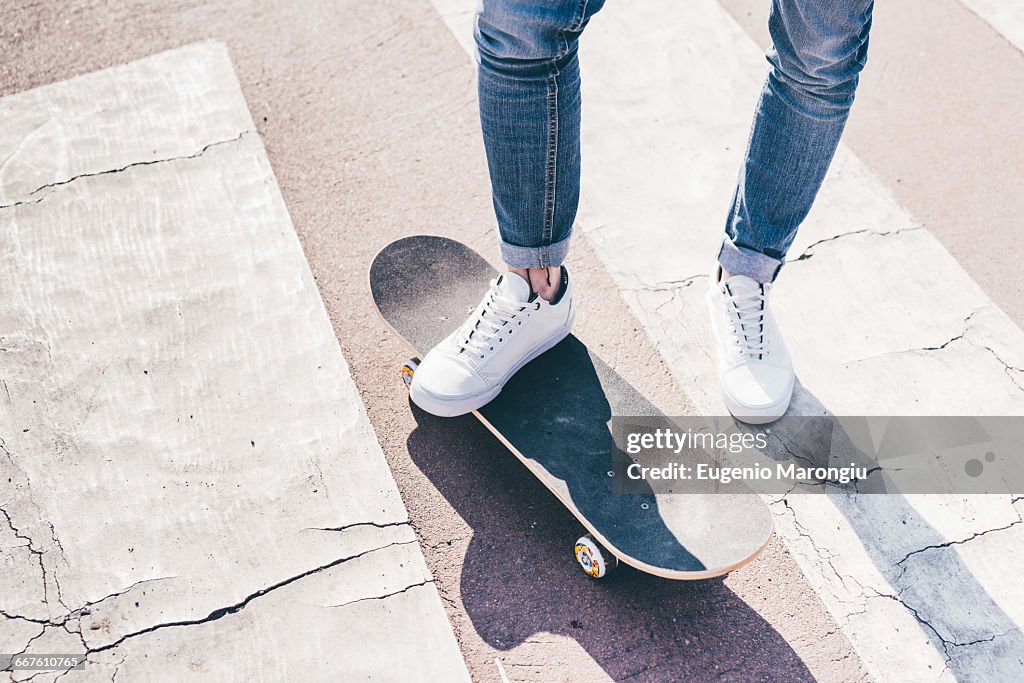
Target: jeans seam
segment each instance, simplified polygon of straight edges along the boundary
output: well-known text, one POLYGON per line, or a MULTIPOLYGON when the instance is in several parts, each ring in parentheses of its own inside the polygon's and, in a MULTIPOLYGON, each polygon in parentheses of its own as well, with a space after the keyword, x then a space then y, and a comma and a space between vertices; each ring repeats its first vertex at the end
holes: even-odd
POLYGON ((571 25, 568 30, 571 31, 579 31, 586 15, 586 10, 589 0, 581 0, 577 7, 577 13, 571 25))
POLYGON ((553 64, 553 71, 548 80, 548 154, 545 185, 545 203, 544 222, 542 240, 542 249, 540 253, 541 267, 547 267, 547 254, 543 247, 549 246, 553 235, 553 225, 555 209, 557 174, 558 116, 558 107, 557 102, 558 92, 557 77, 559 73, 556 65, 553 64))
POLYGON ((582 25, 586 14, 586 8, 589 0, 579 0, 576 13, 570 26, 560 31, 559 36, 562 44, 555 58, 551 63, 551 72, 548 79, 548 149, 547 170, 545 184, 545 210, 540 259, 541 267, 549 267, 549 255, 546 248, 550 246, 553 236, 557 189, 557 159, 559 131, 558 126, 558 77, 560 73, 558 63, 570 51, 566 33, 572 31, 578 31, 582 25))

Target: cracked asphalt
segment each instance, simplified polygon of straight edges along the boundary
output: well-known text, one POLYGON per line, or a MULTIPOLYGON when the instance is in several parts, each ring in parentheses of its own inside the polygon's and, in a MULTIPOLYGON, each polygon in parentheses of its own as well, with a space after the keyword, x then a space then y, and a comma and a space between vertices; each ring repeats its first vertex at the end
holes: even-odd
MULTIPOLYGON (((365 287, 365 270, 376 250, 397 236, 443 231, 494 257, 493 219, 477 125, 472 73, 465 56, 429 2, 382 1, 370 12, 354 1, 254 7, 239 0, 214 4, 180 1, 79 4, 16 1, 0 9, 0 95, 6 95, 207 38, 226 42, 256 127, 182 155, 80 173, 1 199, 0 211, 42 202, 56 186, 226 150, 257 133, 263 142, 345 358, 406 507, 410 520, 332 524, 324 520, 298 530, 340 539, 361 531, 386 530, 397 539, 350 552, 338 544, 274 580, 261 575, 243 591, 214 596, 217 608, 184 619, 147 615, 141 627, 126 621, 112 631, 105 605, 140 600, 180 577, 144 578, 93 600, 67 601, 58 580, 69 561, 55 528, 19 499, 17 510, 1 500, 12 561, 29 560, 47 612, 21 615, 0 609, 3 635, 23 650, 80 651, 103 656, 113 681, 127 658, 168 657, 178 652, 158 638, 168 630, 202 629, 230 617, 244 630, 252 617, 325 592, 340 570, 384 552, 423 550, 431 578, 405 577, 400 586, 324 606, 348 611, 436 586, 473 680, 500 681, 503 668, 512 680, 870 680, 873 671, 857 649, 877 647, 858 622, 876 601, 911 616, 937 644, 947 669, 932 671, 938 680, 982 645, 1002 657, 1021 656, 1021 634, 1012 617, 971 580, 980 558, 957 554, 966 545, 998 554, 1000 538, 1019 531, 1024 497, 1010 499, 1014 520, 972 517, 975 526, 951 540, 931 529, 876 559, 878 575, 851 572, 830 542, 867 543, 863 527, 842 536, 809 501, 773 503, 778 515, 791 521, 761 559, 723 579, 689 584, 664 582, 627 569, 603 583, 582 581, 568 548, 579 530, 570 515, 471 417, 440 423, 410 407, 394 369, 407 352, 376 316, 365 287), (952 582, 975 604, 984 619, 968 620, 936 611, 936 599, 952 582), (808 561, 825 568, 820 585, 808 561)), ((1024 323, 1018 232, 1022 158, 1007 158, 1021 135, 1020 126, 973 126, 946 137, 943 116, 974 119, 986 107, 1000 120, 1020 110, 1024 56, 993 37, 955 1, 915 2, 885 12, 871 59, 894 70, 918 69, 915 78, 868 78, 846 140, 921 223, 895 230, 853 229, 807 243, 791 261, 830 268, 825 251, 849 241, 933 233, 1015 323, 1024 323), (938 160, 958 155, 968 159, 969 193, 933 173, 938 160), (985 54, 933 54, 948 34, 951 21, 985 54), (1008 102, 954 95, 984 70, 983 86, 1008 95, 1008 102), (984 172, 990 159, 998 158, 1000 173, 984 172), (945 77, 944 89, 921 89, 945 77), (931 45, 927 59, 913 53, 931 45)), ((609 267, 601 257, 600 225, 575 243, 570 265, 589 298, 583 302, 579 333, 611 364, 672 415, 695 410, 701 404, 666 381, 679 367, 638 308, 667 319, 684 309, 704 274, 645 278, 609 267)), ((848 360, 846 366, 894 355, 957 351, 955 342, 966 341, 1000 363, 1011 383, 1024 390, 1024 368, 982 330, 977 341, 969 339, 977 310, 965 316, 960 333, 848 360)), ((722 0, 748 35, 762 39, 763 8, 747 0, 722 0)), ((1 434, 0 446, 19 487, 29 484, 1 434)), ((908 508, 897 508, 889 516, 921 525, 908 508)), ((867 514, 852 504, 843 510, 853 522, 867 514)), ((291 554, 313 552, 298 544, 291 554)))
MULTIPOLYGON (((476 680, 498 680, 497 656, 516 680, 548 680, 587 675, 638 680, 672 676, 852 680, 865 677, 858 660, 780 543, 773 542, 762 561, 723 580, 689 585, 660 581, 628 570, 606 586, 582 580, 570 554, 578 530, 574 519, 472 419, 441 425, 410 410, 394 368, 405 352, 377 318, 365 289, 365 270, 374 252, 396 236, 422 230, 423 219, 491 255, 495 251, 485 173, 476 124, 472 79, 463 55, 430 7, 385 1, 372 13, 342 8, 343 32, 332 19, 339 9, 326 3, 256 14, 242 7, 191 5, 171 11, 160 2, 128 12, 119 7, 20 6, 5 24, 7 35, 20 32, 4 65, 3 93, 19 91, 207 37, 224 40, 353 375, 400 490, 469 669, 476 680), (30 29, 41 18, 43 26, 74 25, 72 35, 30 29), (370 48, 375 69, 356 68, 370 48), (379 73, 399 74, 401 83, 379 80, 379 73), (412 164, 416 172, 397 175, 389 170, 412 164), (466 198, 458 204, 438 199, 452 195, 466 198), (57 44, 78 46, 69 51, 54 51, 57 44), (772 586, 781 586, 788 594, 783 601, 772 586), (405 41, 384 40, 397 32, 405 41)), ((639 327, 584 241, 579 243, 571 265, 580 283, 593 293, 582 327, 600 353, 665 407, 682 413, 686 402, 663 381, 667 371, 637 333, 639 327)), ((60 607, 33 628, 30 639, 56 629, 87 632, 90 652, 108 656, 114 670, 126 647, 138 641, 154 655, 160 633, 208 628, 221 619, 236 619, 354 557, 347 555, 267 584, 188 619, 156 620, 103 640, 105 624, 95 605, 60 607), (79 629, 81 609, 90 625, 79 629)), ((120 589, 98 602, 126 600, 173 580, 120 589)))

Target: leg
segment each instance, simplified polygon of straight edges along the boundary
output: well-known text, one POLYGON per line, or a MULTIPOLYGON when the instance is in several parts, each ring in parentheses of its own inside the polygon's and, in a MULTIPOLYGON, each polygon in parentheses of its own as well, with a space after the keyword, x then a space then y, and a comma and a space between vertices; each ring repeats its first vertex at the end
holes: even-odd
MULTIPOLYGON (((421 408, 436 415, 454 416, 478 409, 494 398, 519 368, 569 335, 575 318, 571 280, 562 262, 566 255, 578 202, 580 174, 580 104, 577 38, 604 0, 483 0, 476 19, 475 35, 478 47, 480 116, 501 243, 501 256, 512 272, 495 277, 481 302, 464 323, 428 353, 416 371, 410 387, 410 397, 421 408)), ((543 402, 539 388, 538 407, 543 402)))
POLYGON ((580 172, 580 84, 577 51, 579 37, 592 15, 599 10, 605 0, 560 0, 551 3, 532 0, 483 0, 476 19, 475 35, 478 48, 480 116, 492 187, 493 200, 501 241, 501 255, 506 265, 518 269, 558 267, 566 257, 578 203, 580 172))
POLYGON ((720 384, 724 402, 734 416, 749 423, 765 423, 781 417, 789 407, 795 379, 788 351, 770 306, 770 284, 777 275, 798 228, 809 211, 833 157, 851 107, 860 72, 865 63, 873 0, 774 0, 769 23, 773 44, 767 55, 771 68, 757 107, 746 157, 739 178, 716 268, 710 278, 706 297, 718 347, 720 384))
POLYGON ((745 275, 761 283, 771 282, 778 273, 799 226, 808 213, 832 159, 852 104, 860 73, 866 61, 873 0, 850 0, 838 3, 821 0, 774 0, 768 25, 774 44, 767 54, 771 68, 757 106, 746 157, 742 166, 718 261, 727 272, 745 275))

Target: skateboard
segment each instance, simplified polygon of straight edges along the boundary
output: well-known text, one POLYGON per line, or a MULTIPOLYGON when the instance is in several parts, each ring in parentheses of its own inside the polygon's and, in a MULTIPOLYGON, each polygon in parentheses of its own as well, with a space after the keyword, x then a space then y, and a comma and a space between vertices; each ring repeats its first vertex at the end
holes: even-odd
MULTIPOLYGON (((661 416, 660 410, 572 334, 519 370, 492 402, 473 413, 560 501, 587 531, 573 544, 574 557, 587 575, 601 579, 622 563, 663 578, 688 580, 705 579, 725 574, 748 563, 765 548, 772 534, 772 515, 760 496, 749 494, 670 494, 613 492, 612 455, 616 448, 608 425, 612 416, 661 416), (531 389, 542 385, 549 406, 541 412, 531 407, 531 389)), ((384 247, 375 257, 369 269, 369 287, 381 317, 408 345, 415 354, 425 354, 467 318, 497 273, 487 261, 468 246, 448 238, 422 235, 402 238, 384 247)), ((401 378, 409 387, 419 361, 415 357, 400 365, 401 378)))

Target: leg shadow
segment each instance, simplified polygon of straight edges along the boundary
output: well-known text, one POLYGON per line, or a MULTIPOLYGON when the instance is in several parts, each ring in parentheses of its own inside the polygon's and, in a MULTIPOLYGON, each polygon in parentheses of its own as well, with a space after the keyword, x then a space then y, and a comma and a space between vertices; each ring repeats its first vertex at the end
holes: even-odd
MULTIPOLYGON (((950 542, 930 524, 904 495, 888 487, 875 489, 890 491, 866 496, 829 486, 825 494, 846 519, 879 572, 894 590, 893 594, 875 594, 868 588, 867 598, 899 600, 919 623, 958 680, 1024 680, 1024 634, 975 577, 954 548, 944 549, 941 562, 918 557, 908 563, 908 556, 923 548, 941 548, 950 542)), ((821 461, 837 443, 843 444, 841 463, 854 462, 859 466, 871 467, 878 464, 877 459, 855 446, 856 439, 809 390, 798 384, 789 414, 770 426, 773 436, 767 456, 782 460, 795 455, 818 466, 829 464, 821 461), (825 416, 820 421, 800 416, 825 416)), ((859 491, 873 490, 870 479, 867 487, 859 486, 859 491)))

